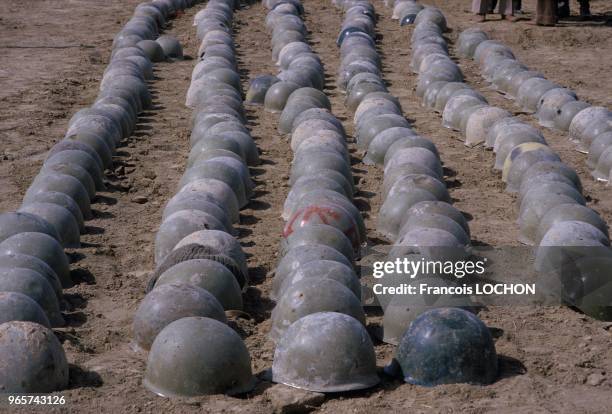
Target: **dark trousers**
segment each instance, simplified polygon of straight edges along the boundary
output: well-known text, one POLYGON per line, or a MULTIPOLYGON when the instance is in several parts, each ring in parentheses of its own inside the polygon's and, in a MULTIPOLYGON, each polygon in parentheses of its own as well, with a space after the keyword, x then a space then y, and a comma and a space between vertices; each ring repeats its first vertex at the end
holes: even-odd
POLYGON ((556 25, 558 12, 557 13, 558 0, 537 0, 536 9, 536 24, 546 26, 552 26, 556 25))
MULTIPOLYGON (((517 11, 522 9, 522 0, 513 0, 513 10, 517 11)), ((495 8, 497 5, 497 0, 491 0, 489 11, 489 13, 493 13, 495 8)), ((587 1, 589 0, 585 0, 587 1)))

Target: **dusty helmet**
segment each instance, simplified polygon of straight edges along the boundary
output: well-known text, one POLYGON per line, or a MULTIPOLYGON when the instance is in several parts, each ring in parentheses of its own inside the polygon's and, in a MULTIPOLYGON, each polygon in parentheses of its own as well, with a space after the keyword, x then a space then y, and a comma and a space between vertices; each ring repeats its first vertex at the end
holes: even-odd
POLYGON ((59 301, 48 281, 42 276, 36 272, 30 269, 20 268, 15 268, 9 269, 5 268, 0 270, 0 291, 9 292, 17 292, 26 295, 37 303, 45 313, 53 327, 63 326, 65 322, 60 312, 59 301))
POLYGON ((168 35, 162 35, 155 40, 160 45, 163 52, 165 56, 172 58, 178 59, 182 59, 183 55, 183 50, 181 45, 179 41, 175 37, 168 35))
POLYGON ((61 390, 67 387, 69 378, 68 365, 64 351, 60 343, 51 330, 37 323, 24 321, 12 321, 0 325, 0 351, 3 363, 0 372, 0 388, 3 392, 12 393, 48 393, 61 390))
POLYGON ((351 266, 337 261, 329 260, 314 260, 303 264, 298 268, 289 274, 283 281, 276 296, 280 297, 294 285, 302 280, 309 279, 317 279, 319 278, 335 280, 352 291, 359 300, 361 297, 361 286, 357 275, 351 266))
POLYGON ((16 234, 12 236, 0 243, 0 254, 22 254, 36 257, 44 262, 55 271, 61 281, 63 287, 70 287, 72 284, 68 260, 60 244, 53 238, 43 233, 28 232, 16 234))
POLYGON ((26 204, 19 209, 20 212, 30 213, 42 218, 47 222, 52 225, 60 236, 60 241, 63 246, 76 248, 80 247, 80 231, 78 221, 69 210, 57 204, 42 202, 32 202, 26 204))
POLYGON ((212 318, 224 323, 227 322, 224 311, 221 305, 212 294, 202 288, 191 284, 181 283, 171 283, 157 287, 145 296, 141 302, 135 314, 133 324, 135 342, 144 349, 149 349, 155 338, 163 328, 172 322, 184 317, 197 316, 212 318))
POLYGON ((61 240, 55 228, 43 218, 28 212, 6 212, 0 214, 0 242, 1 242, 19 233, 30 232, 43 233, 48 235, 59 241, 61 240))
POLYGON ((23 293, 15 292, 0 292, 0 324, 12 321, 27 321, 34 322, 49 328, 51 327, 49 320, 44 311, 33 299, 23 293))
POLYGON ((307 315, 318 312, 337 312, 346 314, 355 318, 365 325, 365 315, 360 301, 353 292, 336 280, 320 278, 305 278, 284 291, 272 313, 272 328, 269 336, 276 341, 282 336, 293 322, 307 315))
POLYGON ((305 316, 292 324, 277 344, 272 367, 272 381, 290 386, 317 392, 338 392, 362 389, 373 387, 380 381, 376 373, 376 358, 371 340, 364 326, 352 316, 334 312, 319 312, 305 316))
POLYGON ((156 394, 167 397, 194 396, 214 394, 238 394, 250 391, 255 386, 255 380, 252 374, 250 355, 240 336, 224 323, 206 317, 185 317, 177 320, 167 325, 156 337, 149 353, 144 381, 145 387, 156 394))
POLYGON ((211 293, 219 302, 224 310, 242 310, 243 304, 241 293, 241 287, 233 273, 223 264, 218 261, 207 259, 191 259, 176 264, 163 272, 159 277, 155 285, 157 287, 172 283, 186 283, 200 287, 211 293))
POLYGON ((457 383, 482 384, 489 384, 497 378, 498 363, 494 342, 487 326, 475 315, 465 310, 457 308, 439 308, 424 312, 414 320, 401 339, 394 362, 386 368, 388 372, 400 374, 406 382, 417 385, 428 386, 457 383))

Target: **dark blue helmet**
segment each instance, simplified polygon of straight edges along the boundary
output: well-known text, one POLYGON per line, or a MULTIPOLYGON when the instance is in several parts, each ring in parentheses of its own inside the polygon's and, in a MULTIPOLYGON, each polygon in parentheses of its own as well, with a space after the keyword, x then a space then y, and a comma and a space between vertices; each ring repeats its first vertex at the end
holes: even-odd
POLYGON ((459 308, 439 308, 426 311, 414 320, 401 339, 394 362, 385 369, 390 374, 400 374, 406 382, 417 385, 430 386, 455 383, 486 384, 493 382, 497 375, 498 362, 493 339, 486 325, 474 314, 459 308))

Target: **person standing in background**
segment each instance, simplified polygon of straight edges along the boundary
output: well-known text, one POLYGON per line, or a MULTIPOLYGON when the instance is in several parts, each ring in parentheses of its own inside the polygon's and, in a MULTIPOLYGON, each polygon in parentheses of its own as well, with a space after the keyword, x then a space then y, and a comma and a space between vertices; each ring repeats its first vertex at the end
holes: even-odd
POLYGON ((516 13, 522 14, 522 0, 513 0, 513 10, 514 14, 518 14, 516 13))
POLYGON ((536 24, 542 26, 553 26, 557 23, 558 15, 557 9, 558 5, 558 0, 537 0, 536 7, 536 24))
POLYGON ((513 16, 513 0, 472 0, 472 12, 478 16, 478 21, 482 22, 486 21, 486 13, 493 14, 496 3, 499 3, 499 14, 501 15, 501 19, 505 19, 507 15, 508 16, 513 16))
POLYGON ((560 18, 565 18, 570 16, 570 1, 568 0, 558 0, 557 9, 559 19, 560 18))
MULTIPOLYGON (((514 0, 512 1, 513 9, 513 13, 516 14, 518 13, 522 13, 522 0, 514 0)), ((493 14, 494 14, 494 11, 497 4, 497 0, 491 0, 489 9, 488 13, 493 14)), ((584 0, 582 1, 587 1, 588 3, 588 0, 584 0)))
MULTIPOLYGON (((570 17, 571 13, 570 10, 570 0, 558 0, 558 18, 565 18, 570 17)), ((590 0, 577 0, 580 5, 580 15, 581 19, 586 20, 591 17, 590 8, 590 0)))

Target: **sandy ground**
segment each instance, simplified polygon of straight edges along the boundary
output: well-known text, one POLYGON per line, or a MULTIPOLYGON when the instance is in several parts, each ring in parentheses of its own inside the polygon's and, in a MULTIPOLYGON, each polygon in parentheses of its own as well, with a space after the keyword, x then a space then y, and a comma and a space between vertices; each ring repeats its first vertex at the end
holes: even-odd
MULTIPOLYGON (((183 104, 194 61, 188 60, 155 65, 154 108, 142 116, 137 130, 118 151, 107 192, 99 194, 82 248, 70 251, 73 279, 79 283, 66 292, 68 327, 57 330, 71 364, 70 388, 62 392, 68 403, 64 410, 72 412, 232 412, 265 413, 280 409, 273 398, 279 387, 262 381, 252 394, 239 398, 219 396, 173 401, 158 398, 141 387, 146 357, 131 347, 131 318, 142 296, 146 279, 153 268, 153 243, 164 203, 173 195, 187 160, 190 111, 183 104), (148 199, 144 205, 134 202, 136 195, 148 199)), ((5 1, 0 26, 0 211, 16 210, 27 187, 40 168, 48 149, 62 137, 71 114, 94 100, 114 36, 138 2, 133 0, 41 0, 5 1)), ((346 395, 331 395, 312 404, 321 412, 539 412, 609 412, 612 401, 612 325, 594 320, 567 308, 502 308, 484 310, 479 316, 494 330, 501 364, 500 378, 488 387, 453 385, 430 388, 415 387, 387 378, 375 389, 346 395)), ((390 91, 400 99, 406 116, 414 122, 415 130, 435 141, 445 165, 448 185, 456 205, 469 216, 473 242, 498 246, 518 246, 514 196, 504 193, 499 176, 491 170, 492 154, 479 148, 467 149, 455 133, 442 128, 440 116, 422 107, 414 92, 416 77, 409 71, 410 29, 399 27, 381 1, 377 1, 379 46, 390 91)), ((251 171, 257 184, 255 198, 242 213, 239 238, 248 255, 252 285, 245 294, 245 308, 252 318, 233 320, 251 352, 255 374, 271 367, 274 345, 267 339, 273 302, 267 299, 282 227, 281 212, 286 193, 291 154, 288 144, 276 131, 278 117, 255 107, 248 109, 249 126, 261 152, 262 164, 251 171)), ((492 36, 509 44, 522 61, 594 104, 611 107, 612 28, 599 23, 564 22, 557 28, 539 28, 527 20, 518 22, 492 21, 481 24, 492 36)), ((343 95, 334 85, 339 62, 335 38, 343 15, 327 0, 305 0, 306 23, 311 33, 309 40, 325 64, 333 111, 352 132, 352 116, 343 106, 343 95)), ((258 2, 236 11, 235 34, 244 86, 256 74, 275 73, 264 23, 266 9, 258 2)), ((612 220, 612 188, 593 182, 584 166, 585 156, 577 152, 564 134, 542 129, 547 141, 580 175, 591 205, 611 224, 612 220)), ((354 171, 358 180, 357 204, 364 212, 371 239, 376 242, 374 227, 382 178, 381 169, 360 164, 361 154, 354 152, 354 171)), ((448 35, 450 41, 472 24, 468 1, 430 1, 444 10, 452 30, 448 35)), ((194 56, 199 45, 191 22, 200 5, 172 21, 166 32, 179 37, 188 56, 194 56)), ((517 107, 486 87, 472 62, 459 59, 465 78, 494 104, 515 112, 517 107)), ((379 368, 393 357, 393 346, 376 343, 379 368)), ((593 13, 610 12, 605 0, 592 0, 593 13)), ((524 1, 524 10, 534 10, 534 1, 524 1)))

